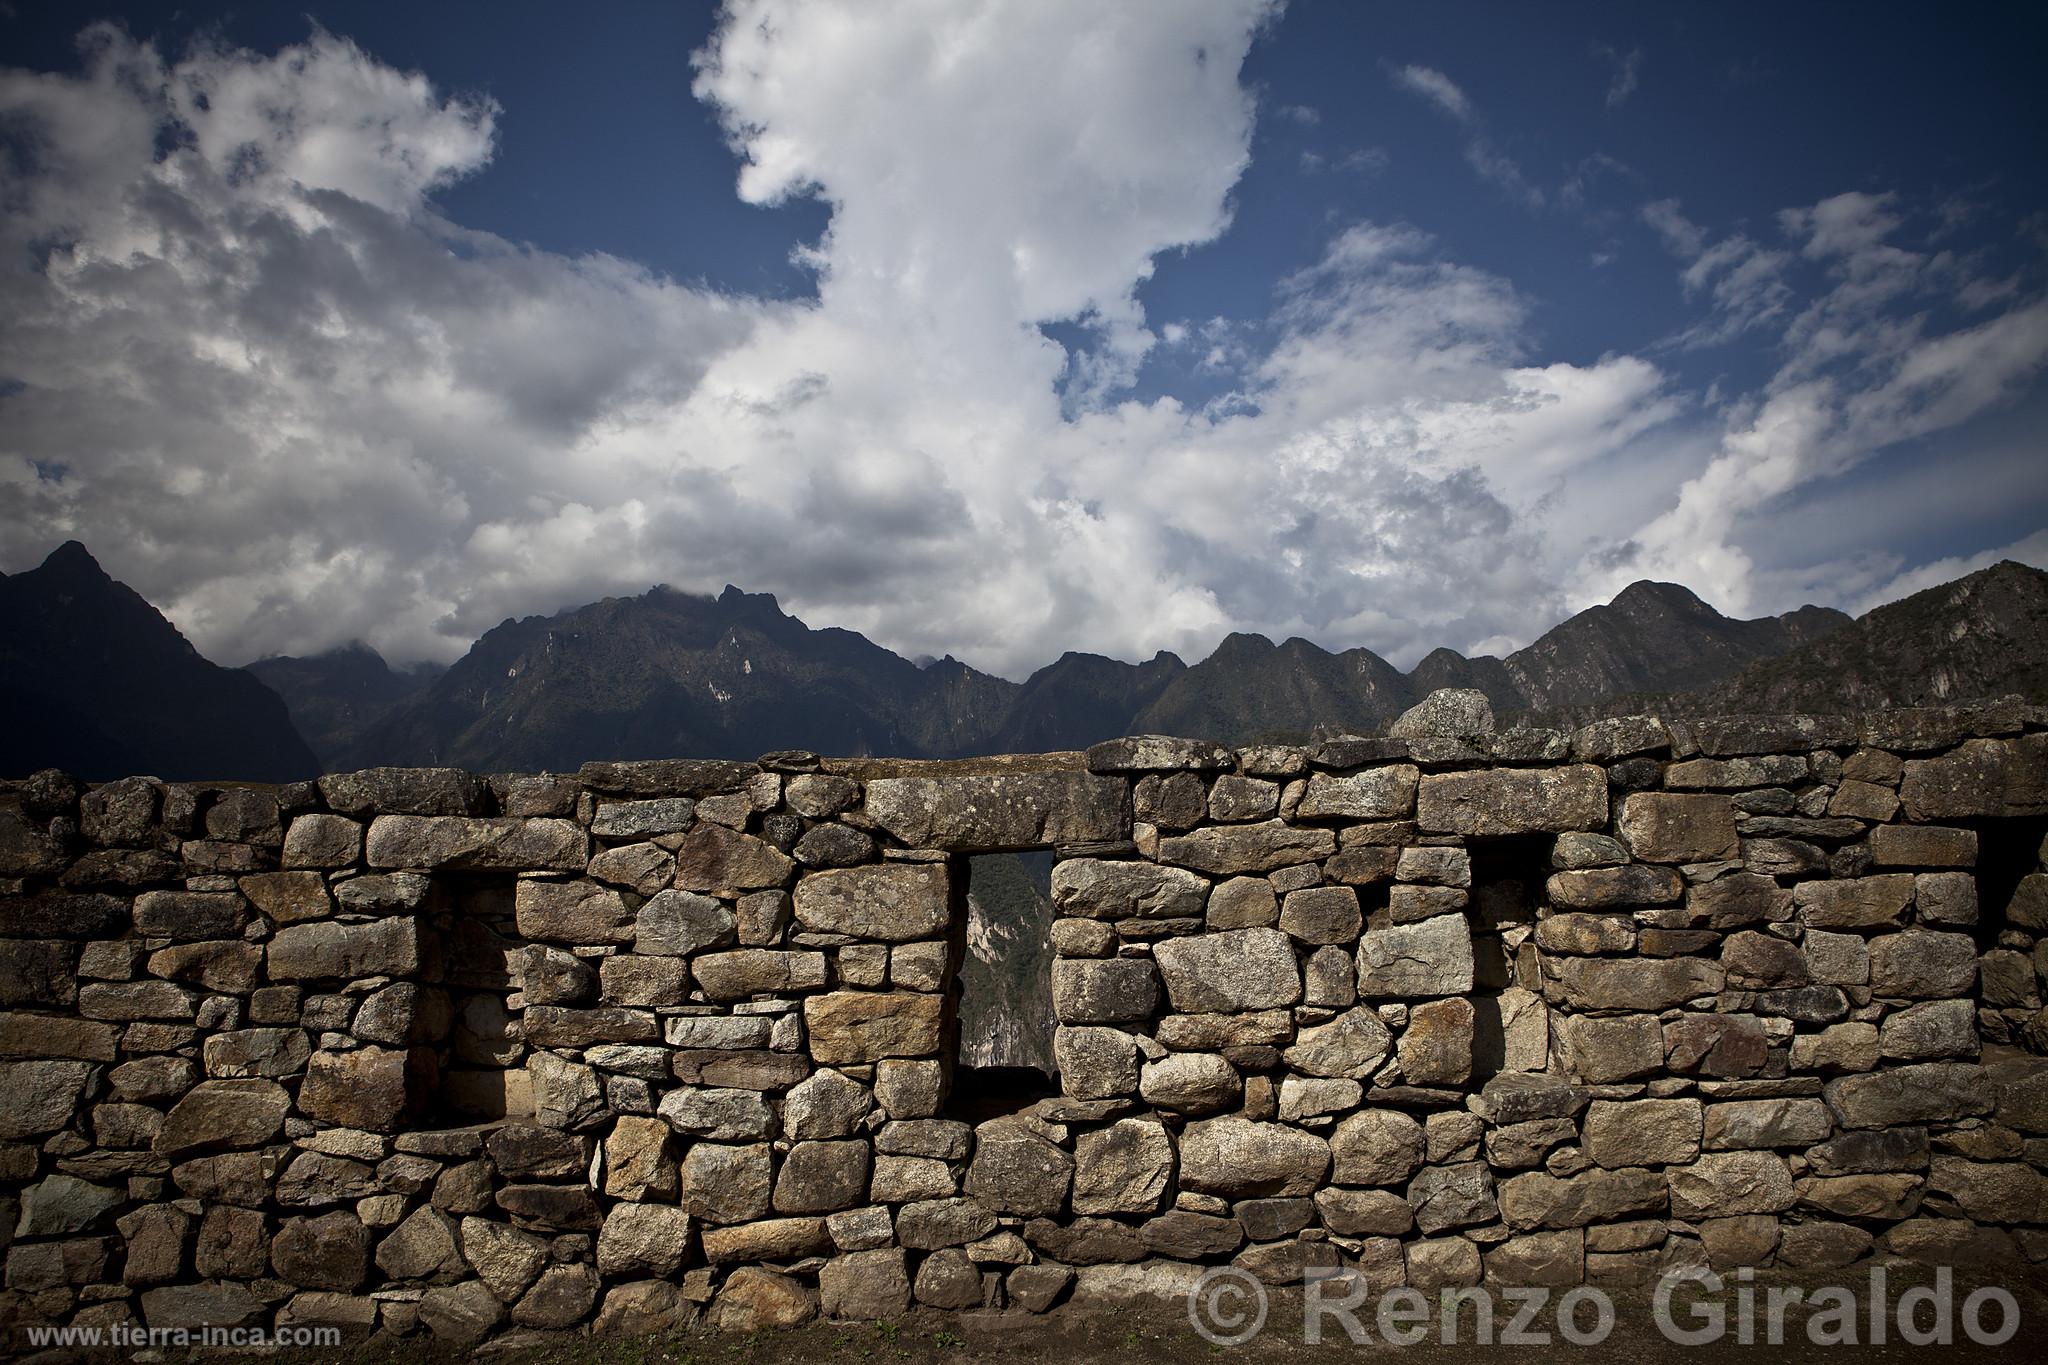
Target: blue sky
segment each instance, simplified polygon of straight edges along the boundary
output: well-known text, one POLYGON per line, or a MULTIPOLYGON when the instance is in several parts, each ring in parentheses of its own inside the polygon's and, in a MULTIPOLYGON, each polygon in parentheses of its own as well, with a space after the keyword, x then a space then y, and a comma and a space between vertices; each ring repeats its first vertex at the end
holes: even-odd
POLYGON ((664 582, 773 590, 808 619, 1018 676, 1068 648, 1199 657, 1233 628, 1374 648, 1405 665, 1434 645, 1503 652, 1639 576, 1675 579, 1740 615, 1821 602, 1857 610, 2008 555, 2048 563, 2044 119, 2031 62, 2048 36, 2039 7, 1290 4, 810 4, 739 0, 734 5, 400 6, 19 8, 0 16, 8 323, 0 325, 0 566, 15 571, 74 534, 227 662, 365 637, 396 658, 446 657, 497 620, 664 582))

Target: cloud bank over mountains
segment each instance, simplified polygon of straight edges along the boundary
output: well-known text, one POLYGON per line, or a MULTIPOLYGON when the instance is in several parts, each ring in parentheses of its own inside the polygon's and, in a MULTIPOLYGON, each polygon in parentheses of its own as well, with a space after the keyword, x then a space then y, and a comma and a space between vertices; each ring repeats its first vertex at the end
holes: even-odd
MULTIPOLYGON (((1924 206, 1861 190, 1787 208, 1776 223, 1717 227, 1670 197, 1635 205, 1699 318, 1664 348, 1570 363, 1544 355, 1539 296, 1452 256, 1390 203, 1374 220, 1330 224, 1320 259, 1277 282, 1265 317, 1149 317, 1142 293, 1158 262, 1228 234, 1266 93, 1245 82, 1245 56, 1281 14, 1262 0, 979 6, 734 0, 685 78, 728 134, 745 202, 822 197, 831 225, 804 253, 816 299, 768 301, 681 283, 617 257, 556 255, 449 222, 435 190, 489 170, 500 111, 320 31, 284 52, 158 51, 111 28, 89 29, 83 75, 0 72, 0 197, 0 557, 21 568, 72 536, 167 612, 209 656, 230 662, 366 638, 390 658, 452 657, 492 623, 661 582, 702 591, 733 581, 910 656, 945 653, 1016 678, 1070 648, 1140 659, 1162 648, 1199 658, 1231 629, 1370 647, 1404 666, 1436 645, 1500 652, 1635 578, 1676 579, 1732 614, 1762 614, 1813 600, 1855 608, 2005 556, 2048 563, 2048 534, 1933 567, 1905 563, 1876 533, 1790 544, 1774 519, 1789 500, 1820 497, 1841 516, 1896 490, 1843 477, 1895 442, 1953 432, 2026 396, 2048 355, 2048 304, 2033 283, 1944 248, 1924 206), (1752 332, 1774 338, 1774 375, 1747 392, 1689 389, 1671 357, 1752 332), (1145 363, 1176 347, 1204 357, 1225 382, 1214 398, 1137 397, 1145 363)), ((2027 452, 1976 441, 1948 479, 2021 479, 2027 452)), ((1474 103, 1444 72, 1406 64, 1396 77, 1466 124, 1474 103)))

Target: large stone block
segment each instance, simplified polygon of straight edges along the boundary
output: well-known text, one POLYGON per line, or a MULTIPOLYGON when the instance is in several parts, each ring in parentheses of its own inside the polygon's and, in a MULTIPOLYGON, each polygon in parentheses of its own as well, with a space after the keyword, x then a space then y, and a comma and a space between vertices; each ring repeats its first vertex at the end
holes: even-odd
POLYGON ((1366 931, 1361 937, 1357 955, 1358 987, 1360 998, 1410 998, 1466 994, 1473 988, 1475 965, 1470 929, 1463 915, 1445 913, 1416 923, 1366 931))
POLYGON ((1153 950, 1174 1009, 1185 1013, 1246 1012, 1293 1005, 1301 998, 1301 975, 1289 937, 1276 929, 1256 928, 1163 940, 1153 950))
POLYGON ((1663 1068, 1665 1060, 1664 1037, 1656 1015, 1595 1016, 1566 1014, 1553 1017, 1550 1028, 1557 1045, 1559 1064, 1573 1079, 1594 1084, 1615 1083, 1649 1075, 1663 1068))
POLYGON ((1490 836, 1600 829, 1608 815, 1606 772, 1598 767, 1581 764, 1552 769, 1497 769, 1421 775, 1417 797, 1417 825, 1427 832, 1490 836))
POLYGON ((363 827, 355 821, 335 814, 313 813, 299 816, 292 820, 283 845, 283 864, 286 868, 301 869, 336 870, 351 867, 360 855, 363 841, 363 827))
POLYGON ((147 936, 183 940, 218 939, 240 933, 248 918, 249 906, 241 895, 231 892, 151 891, 138 896, 135 903, 136 931, 147 936))
POLYGON ((1919 825, 1883 825, 1871 831, 1870 846, 1873 865, 1881 866, 1940 868, 1945 867, 1974 867, 1978 856, 1978 832, 1970 829, 1919 825))
POLYGON ((1726 981, 1719 964, 1683 958, 1619 960, 1584 958, 1552 958, 1543 962, 1547 995, 1577 1010, 1610 1010, 1657 1011, 1680 1006, 1690 1000, 1719 993, 1726 981))
POLYGON ((374 868, 582 872, 586 864, 588 839, 582 828, 570 820, 505 817, 472 818, 444 816, 380 815, 371 822, 366 845, 366 861, 374 868))
POLYGON ((1286 1048, 1282 1056, 1290 1068, 1304 1074, 1326 1078, 1371 1079, 1392 1049, 1392 1035, 1370 1008, 1349 1009, 1326 1024, 1302 1028, 1294 1044, 1286 1048))
POLYGON ((1074 1171, 1074 1158, 1018 1118, 1001 1118, 982 1124, 976 1129, 974 1156, 964 1184, 967 1194, 992 1212, 1029 1217, 1057 1216, 1064 1208, 1074 1171))
POLYGON ((1900 795, 1908 817, 1915 821, 1936 821, 1963 818, 2033 816, 2048 814, 2048 734, 2036 733, 2012 739, 1971 739, 1939 758, 1907 761, 1901 778, 1900 795))
POLYGON ((697 759, 667 759, 623 762, 595 761, 584 763, 577 773, 578 783, 592 791, 616 795, 647 797, 702 797, 737 791, 761 771, 757 764, 723 760, 697 759))
POLYGON ((381 1048, 364 1048, 346 1052, 317 1052, 309 1059, 297 1106, 309 1116, 342 1126, 377 1132, 398 1132, 431 1091, 436 1076, 432 1052, 421 1048, 404 1051, 381 1048))
POLYGON ((1142 958, 1101 959, 1056 959, 1050 969, 1055 1016, 1062 1024, 1094 1024, 1135 1022, 1149 1019, 1158 1002, 1159 976, 1153 962, 1142 958))
POLYGON ((1918 930, 1875 937, 1869 944, 1871 993, 1883 998, 1934 999, 1969 995, 1975 983, 1978 966, 1974 939, 1968 934, 1918 930))
POLYGON ((863 939, 897 942, 928 938, 942 933, 949 921, 950 881, 946 865, 897 863, 808 873, 798 882, 794 897, 794 916, 805 928, 817 932, 844 934, 863 939))
POLYGON ((684 1210, 673 1206, 639 1203, 622 1203, 613 1207, 606 1217, 599 1234, 596 1251, 598 1272, 606 1277, 651 1276, 671 1279, 679 1274, 686 1260, 689 1247, 690 1217, 684 1210))
POLYGON ((1844 716, 1787 714, 1740 715, 1701 717, 1685 722, 1685 729, 1699 752, 1716 757, 1752 755, 1782 755, 1820 748, 1845 747, 1858 741, 1858 728, 1853 720, 1844 716))
POLYGON ((1732 802, 1722 795, 1639 792, 1626 796, 1616 827, 1636 858, 1649 862, 1678 864, 1710 861, 1737 856, 1739 845, 1732 802))
POLYGON ((779 1214, 813 1214, 837 1212, 863 1203, 867 1195, 871 1150, 867 1139, 799 1142, 785 1156, 774 1187, 773 1208, 779 1214))
POLYGON ((1319 1137, 1283 1125, 1226 1117, 1189 1124, 1180 1141, 1181 1185, 1186 1189, 1235 1199, 1311 1195, 1320 1184, 1330 1164, 1330 1145, 1319 1137))
POLYGON ((1915 879, 1911 874, 1895 873, 1869 877, 1803 882, 1794 888, 1794 899, 1801 918, 1809 927, 1831 929, 1874 928, 1900 923, 1915 894, 1915 879))
POLYGON ((406 916, 355 924, 323 921, 287 926, 271 939, 267 952, 269 976, 275 981, 340 980, 349 981, 368 976, 408 976, 421 967, 418 921, 406 916))
POLYGON ((464 1256, 493 1295, 506 1300, 516 1300, 539 1274, 548 1261, 548 1245, 539 1238, 504 1222, 477 1217, 465 1217, 460 1225, 460 1239, 464 1256))
POLYGON ((1809 1148, 1828 1139, 1834 1128, 1831 1113, 1820 1099, 1801 1097, 1776 1097, 1711 1104, 1705 1109, 1704 1146, 1709 1150, 1768 1148, 1809 1148))
POLYGON ((456 768, 411 768, 387 767, 325 775, 317 780, 326 807, 345 816, 366 817, 379 815, 460 816, 477 814, 485 809, 488 787, 482 779, 456 768))
POLYGON ((1726 1078, 1748 1077, 1763 1073, 1770 1059, 1770 1040, 1763 1021, 1752 1015, 1707 1013, 1684 1013, 1665 1023, 1662 1030, 1669 1068, 1676 1073, 1726 1078))
POLYGON ((815 991, 825 986, 825 961, 823 953, 764 949, 742 949, 701 955, 690 963, 697 984, 714 1002, 742 999, 752 995, 815 991))
POLYGON ((1417 1229, 1426 1234, 1492 1222, 1499 1213, 1492 1173, 1485 1162, 1474 1161, 1424 1167, 1415 1177, 1408 1188, 1408 1200, 1414 1210, 1417 1229))
POLYGON ((58 941, 0 940, 0 1007, 31 1006, 59 1009, 74 1005, 78 995, 77 945, 58 941))
POLYGON ((1663 1215, 1669 1198, 1665 1177, 1659 1172, 1638 1168, 1594 1169, 1565 1179, 1542 1172, 1530 1172, 1501 1181, 1496 1192, 1503 1223, 1516 1230, 1580 1227, 1630 1218, 1663 1215))
POLYGON ((1204 1053, 1173 1053, 1144 1065, 1139 1087, 1142 1098, 1155 1108, 1190 1115, 1214 1114, 1236 1107, 1242 1098, 1242 1083, 1237 1069, 1221 1056, 1204 1053))
POLYGON ((1295 814, 1302 819, 1388 820, 1407 818, 1414 810, 1419 770, 1410 764, 1393 764, 1339 776, 1320 772, 1311 774, 1295 814))
POLYGON ((785 885, 798 865, 768 841, 701 820, 676 848, 675 887, 690 891, 727 893, 774 888, 785 885))
POLYGON ((1088 747, 1086 757, 1089 770, 1096 773, 1121 773, 1155 771, 1220 771, 1230 769, 1233 761, 1231 751, 1216 742, 1157 735, 1138 735, 1104 741, 1088 747))
POLYGON ((153 1149, 162 1156, 178 1158, 206 1152, 259 1147, 279 1134, 292 1101, 280 1084, 263 1078, 202 1081, 172 1108, 154 1142, 153 1149))
POLYGON ((161 807, 162 787, 154 778, 129 777, 101 785, 86 793, 79 802, 79 829, 87 842, 99 846, 143 844, 149 842, 161 807))
MULTIPOLYGON (((671 889, 659 893, 641 907, 632 929, 635 953, 688 956, 707 948, 727 948, 737 942, 737 915, 721 902, 701 894, 671 889)), ((599 907, 602 923, 608 929, 618 923, 606 907, 599 907)), ((628 913, 621 901, 619 912, 628 913)))
POLYGON ((1948 1121, 1991 1112, 1995 1099, 1984 1068, 1963 1063, 1933 1062, 1898 1067, 1870 1073, 1845 1076, 1828 1083, 1822 1092, 1840 1124, 1848 1128, 1878 1128, 1920 1123, 1948 1121))
POLYGON ((1052 902, 1062 915, 1102 920, 1195 918, 1202 916, 1210 885, 1205 879, 1183 869, 1142 862, 1085 858, 1064 860, 1053 869, 1051 881, 1052 902))
POLYGON ((1749 871, 1741 871, 1719 877, 1712 881, 1690 887, 1687 892, 1686 921, 1715 929, 1727 929, 1749 924, 1781 922, 1791 917, 1795 904, 1793 891, 1778 886, 1773 877, 1749 871))
POLYGON ((804 1016, 812 1060, 824 1065, 866 1064, 883 1059, 931 1056, 939 1051, 944 998, 932 994, 841 991, 805 998, 804 1016))
POLYGON ((1697 758, 1675 763, 1664 771, 1665 787, 1676 790, 1731 790, 1760 787, 1797 785, 1808 778, 1808 767, 1804 754, 1771 754, 1762 756, 1725 759, 1697 758))
POLYGON ((367 1276, 371 1233, 352 1212, 337 1211, 318 1216, 286 1219, 271 1242, 271 1262, 280 1279, 298 1287, 343 1292, 358 1290, 367 1276))
POLYGON ((1782 1212, 1792 1207, 1796 1199, 1791 1174, 1783 1158, 1766 1151, 1729 1151, 1704 1153, 1691 1165, 1670 1167, 1666 1172, 1673 1217, 1687 1220, 1782 1212))
POLYGON ((1144 1214, 1156 1211, 1174 1185, 1175 1155, 1171 1137, 1160 1123, 1137 1119, 1126 1119, 1078 1138, 1071 1206, 1076 1214, 1144 1214))
POLYGON ((1697 1158, 1701 1149, 1703 1122, 1701 1103, 1696 1099, 1681 1098, 1615 1102, 1595 1100, 1588 1108, 1582 1121, 1582 1142, 1587 1155, 1603 1168, 1689 1163, 1697 1158))
POLYGON ((1470 1001, 1460 998, 1430 1001, 1413 1007, 1397 1048, 1402 1074, 1411 1085, 1462 1086, 1472 1074, 1476 1013, 1470 1001))
POLYGON ((1118 778, 1071 770, 926 777, 882 777, 867 781, 865 813, 872 823, 907 845, 963 853, 995 852, 1124 839, 1130 834, 1124 782, 1118 778))
POLYGON ((1608 909, 1669 904, 1678 900, 1684 892, 1685 883, 1675 869, 1628 863, 1624 866, 1556 872, 1547 880, 1546 891, 1551 901, 1557 905, 1581 909, 1608 909))
POLYGON ((894 1246, 849 1252, 833 1258, 818 1270, 818 1287, 821 1311, 828 1318, 859 1323, 894 1319, 908 1308, 912 1291, 903 1250, 894 1246))
MULTIPOLYGON (((112 1024, 27 1013, 0 1013, 0 1058, 54 1059, 59 1058, 112 1063, 117 1057, 117 1031, 112 1024)), ((23 1095, 18 1091, 0 1084, 0 1094, 8 1094, 19 1104, 23 1095)), ((166 1059, 157 1059, 161 1066, 166 1059)))
POLYGON ((320 873, 311 871, 287 871, 251 875, 241 879, 239 885, 242 892, 258 910, 276 924, 286 924, 325 917, 334 911, 334 902, 320 873))
POLYGON ((1262 873, 1329 857, 1337 852, 1336 834, 1327 828, 1294 826, 1274 821, 1261 823, 1210 827, 1160 841, 1159 859, 1162 863, 1191 868, 1216 876, 1262 873))
POLYGON ((1137 1045, 1134 1035, 1111 1027, 1059 1025, 1054 1032, 1054 1050, 1063 1093, 1077 1099, 1103 1099, 1123 1097, 1136 1091, 1139 1081, 1137 1045))
MULTIPOLYGON (((1287 893, 1279 921, 1279 928, 1287 935, 1310 945, 1331 945, 1350 942, 1358 936, 1363 922, 1362 912, 1356 891, 1349 885, 1306 887, 1287 893)), ((1462 906, 1464 892, 1438 887, 1396 887, 1395 894, 1407 892, 1452 898, 1451 908, 1462 906)), ((1413 918, 1426 918, 1420 913, 1413 918)))

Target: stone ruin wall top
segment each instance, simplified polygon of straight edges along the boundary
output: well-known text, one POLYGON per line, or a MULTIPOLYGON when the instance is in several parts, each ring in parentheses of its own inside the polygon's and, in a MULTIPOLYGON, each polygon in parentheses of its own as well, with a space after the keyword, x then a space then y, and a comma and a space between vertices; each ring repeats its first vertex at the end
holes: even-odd
POLYGON ((1579 729, 1241 747, 1141 736, 1077 753, 935 763, 768 755, 758 762, 589 763, 573 777, 376 769, 283 788, 29 778, 0 820, 0 1227, 7 1237, 0 1323, 327 1324, 471 1344, 498 1333, 891 1316, 910 1303, 1041 1312, 1058 1301, 1182 1290, 1205 1265, 1229 1262, 1276 1283, 1314 1266, 1355 1266, 1377 1284, 1641 1282, 1678 1263, 1824 1268, 1885 1256, 1979 1260, 2030 1277, 2048 1257, 2047 925, 2048 714, 2012 701, 1974 709, 1670 722, 1628 717, 1579 729), (1051 848, 1058 1094, 1003 1113, 963 1113, 952 1097, 968 854, 1051 848))

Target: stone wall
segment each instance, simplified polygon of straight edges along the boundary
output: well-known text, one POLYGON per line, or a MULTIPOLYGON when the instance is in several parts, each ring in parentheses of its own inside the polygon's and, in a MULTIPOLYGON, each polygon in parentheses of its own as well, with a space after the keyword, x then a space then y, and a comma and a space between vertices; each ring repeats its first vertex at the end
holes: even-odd
POLYGON ((1040 1312, 1060 1300, 1183 1288, 1203 1265, 1234 1262, 1275 1283, 1313 1267, 1358 1266, 1374 1284, 1642 1282, 1687 1262, 1823 1270, 1882 1256, 1991 1263, 2030 1277, 2048 1257, 2047 945, 2048 714, 2024 707, 1684 722, 1609 720, 1576 732, 1502 732, 1433 698, 1392 737, 1249 749, 1140 737, 1073 754, 933 764, 770 755, 758 762, 592 763, 573 778, 383 769, 282 788, 26 779, 0 814, 0 1323, 331 1324, 469 1342, 515 1330, 656 1328, 708 1312, 724 1325, 893 1316, 909 1303, 1040 1312), (1058 1095, 962 1116, 950 1093, 968 854, 1052 847, 1058 1095))

